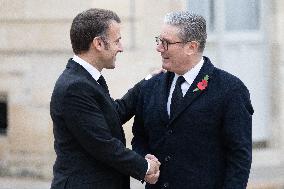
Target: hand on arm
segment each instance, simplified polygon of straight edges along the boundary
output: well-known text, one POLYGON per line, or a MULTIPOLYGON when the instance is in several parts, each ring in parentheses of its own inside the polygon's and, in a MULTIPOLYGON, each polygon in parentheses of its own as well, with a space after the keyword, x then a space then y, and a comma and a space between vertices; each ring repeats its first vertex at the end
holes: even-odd
POLYGON ((165 73, 168 71, 164 70, 166 69, 161 68, 157 69, 153 71, 148 75, 145 77, 145 80, 149 80, 150 79, 154 76, 161 73, 165 73))

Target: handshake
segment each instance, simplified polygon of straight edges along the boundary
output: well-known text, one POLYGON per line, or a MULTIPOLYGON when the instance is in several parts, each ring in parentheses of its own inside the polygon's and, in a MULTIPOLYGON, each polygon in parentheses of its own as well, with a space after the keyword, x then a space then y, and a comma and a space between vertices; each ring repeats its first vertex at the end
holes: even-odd
POLYGON ((145 158, 150 166, 150 167, 146 174, 144 179, 147 183, 151 184, 155 184, 158 180, 160 173, 160 172, 159 168, 161 164, 157 158, 154 155, 148 154, 145 157, 145 158))

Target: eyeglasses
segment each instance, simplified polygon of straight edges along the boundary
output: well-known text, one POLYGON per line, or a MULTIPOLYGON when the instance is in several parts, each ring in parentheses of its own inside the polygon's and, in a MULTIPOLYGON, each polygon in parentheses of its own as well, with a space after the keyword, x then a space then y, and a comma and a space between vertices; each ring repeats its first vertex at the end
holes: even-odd
POLYGON ((187 43, 185 42, 180 42, 182 41, 176 42, 170 42, 166 40, 162 39, 159 37, 155 37, 156 43, 158 45, 162 44, 163 48, 166 50, 168 50, 168 46, 173 44, 182 43, 187 43))

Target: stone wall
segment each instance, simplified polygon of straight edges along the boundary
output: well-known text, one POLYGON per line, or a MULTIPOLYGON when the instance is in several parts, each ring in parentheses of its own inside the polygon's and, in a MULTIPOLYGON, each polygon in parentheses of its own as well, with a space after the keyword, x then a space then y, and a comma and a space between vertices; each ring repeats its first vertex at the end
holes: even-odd
POLYGON ((49 105, 50 97, 55 80, 63 69, 67 60, 72 54, 69 39, 69 30, 72 19, 78 12, 90 7, 93 1, 85 1, 81 2, 73 0, 69 1, 42 1, 28 0, 30 1, 18 0, 4 0, 0 2, 0 32, 1 36, 0 41, 0 55, 1 59, 0 68, 0 92, 8 96, 8 129, 7 136, 1 136, 0 157, 1 174, 8 175, 30 176, 50 178, 52 173, 52 166, 55 156, 53 148, 52 123, 49 114, 49 105))

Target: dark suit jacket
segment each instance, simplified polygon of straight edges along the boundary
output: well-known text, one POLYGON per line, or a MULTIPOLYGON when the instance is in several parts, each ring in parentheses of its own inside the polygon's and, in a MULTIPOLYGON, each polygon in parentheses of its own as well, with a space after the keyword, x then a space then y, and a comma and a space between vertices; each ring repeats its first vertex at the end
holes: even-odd
POLYGON ((157 75, 144 83, 141 89, 141 93, 139 99, 133 129, 134 137, 132 141, 133 149, 143 156, 148 153, 153 154, 161 161, 161 174, 158 183, 154 185, 147 185, 146 188, 151 189, 165 188, 176 189, 242 189, 246 188, 250 170, 252 157, 252 139, 251 132, 253 108, 250 101, 249 92, 243 83, 236 77, 213 66, 208 58, 204 57, 205 62, 198 75, 186 94, 176 116, 170 119, 168 117, 166 104, 168 98, 170 85, 174 74, 169 72, 157 75), (207 74, 209 77, 208 85, 205 90, 193 92, 197 85, 207 74))
POLYGON ((121 125, 130 118, 133 111, 130 107, 135 107, 133 98, 136 91, 130 91, 128 96, 116 103, 111 98, 82 66, 70 59, 66 68, 57 81, 52 96, 50 104, 50 112, 53 122, 53 128, 55 141, 54 146, 57 157, 54 166, 54 178, 52 182, 52 189, 61 189, 65 188, 80 189, 98 188, 101 189, 125 189, 129 188, 129 175, 140 180, 144 178, 147 168, 147 161, 135 152, 130 150, 125 147, 125 136, 121 125))

